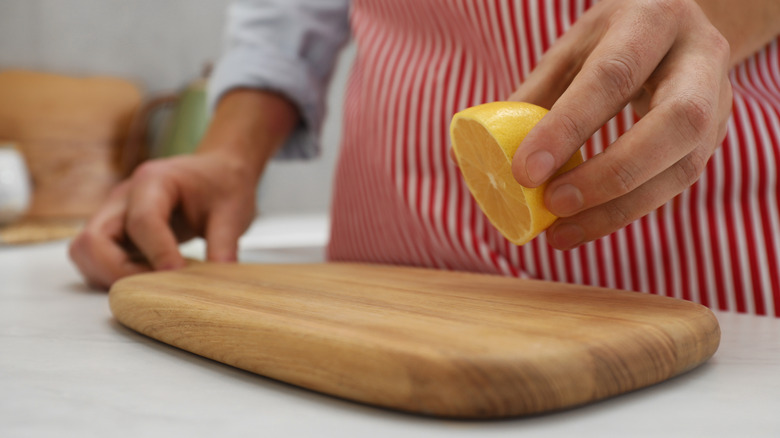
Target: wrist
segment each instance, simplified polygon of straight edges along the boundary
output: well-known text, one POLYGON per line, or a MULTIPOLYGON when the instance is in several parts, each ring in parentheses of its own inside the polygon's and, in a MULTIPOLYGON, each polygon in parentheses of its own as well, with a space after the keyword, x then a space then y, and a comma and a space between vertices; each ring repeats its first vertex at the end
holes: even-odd
POLYGON ((286 140, 299 121, 298 111, 292 103, 281 95, 268 91, 248 89, 235 89, 225 94, 217 106, 208 129, 196 153, 211 155, 223 161, 236 170, 258 179, 266 164, 286 140))

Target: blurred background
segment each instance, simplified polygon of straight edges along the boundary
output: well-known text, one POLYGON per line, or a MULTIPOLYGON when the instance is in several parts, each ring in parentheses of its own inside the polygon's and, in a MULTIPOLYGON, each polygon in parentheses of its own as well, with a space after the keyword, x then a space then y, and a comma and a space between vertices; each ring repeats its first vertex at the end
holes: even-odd
MULTIPOLYGON (((204 66, 217 61, 221 51, 228 0, 0 0, 0 71, 20 70, 57 75, 54 79, 108 76, 125 80, 136 86, 140 95, 141 107, 162 96, 180 96, 201 77, 204 66)), ((323 151, 319 158, 304 162, 276 161, 271 164, 258 189, 259 210, 264 214, 321 213, 329 211, 330 187, 340 136, 341 103, 347 74, 354 51, 349 45, 343 53, 335 71, 329 93, 329 111, 322 137, 323 151)), ((18 142, 30 137, 31 145, 38 138, 26 131, 13 130, 25 124, 46 130, 48 125, 35 122, 47 109, 39 104, 26 107, 26 119, 14 122, 22 110, 14 109, 19 80, 25 83, 53 79, 48 76, 12 77, 4 89, 0 86, 0 106, 4 106, 8 114, 5 133, 0 129, 0 140, 18 142)), ((55 145, 38 146, 33 155, 50 157, 53 150, 67 148, 78 140, 55 145)), ((166 121, 149 121, 150 126, 159 134, 166 121)), ((48 168, 44 166, 37 173, 46 173, 48 168)), ((78 97, 72 105, 81 105, 78 97)), ((34 84, 33 89, 46 89, 34 84)), ((169 100, 168 111, 173 111, 169 100)))

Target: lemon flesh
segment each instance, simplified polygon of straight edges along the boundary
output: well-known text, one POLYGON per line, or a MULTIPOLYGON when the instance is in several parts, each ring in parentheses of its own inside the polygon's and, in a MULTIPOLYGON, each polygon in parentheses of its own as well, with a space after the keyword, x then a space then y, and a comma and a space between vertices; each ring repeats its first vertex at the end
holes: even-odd
MULTIPOLYGON (((453 117, 450 129, 453 151, 464 179, 473 197, 491 223, 503 236, 516 245, 524 245, 550 226, 557 218, 544 205, 543 196, 547 182, 535 188, 522 187, 512 176, 511 165, 516 150, 530 130, 541 120, 548 111, 536 105, 519 102, 493 102, 472 107, 456 113, 453 117)), ((565 172, 582 163, 582 157, 579 150, 555 175, 565 172)))

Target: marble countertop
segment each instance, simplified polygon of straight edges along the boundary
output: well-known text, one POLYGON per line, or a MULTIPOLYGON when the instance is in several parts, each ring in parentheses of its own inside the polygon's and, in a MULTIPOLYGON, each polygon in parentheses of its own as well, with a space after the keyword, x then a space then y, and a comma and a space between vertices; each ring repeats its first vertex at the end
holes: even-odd
MULTIPOLYGON (((641 390, 571 410, 526 418, 484 422, 443 420, 400 413, 349 402, 270 380, 165 345, 124 328, 113 319, 108 307, 106 294, 87 289, 66 256, 66 241, 19 247, 0 247, 0 437, 135 437, 178 436, 351 437, 522 436, 607 437, 611 436, 650 437, 780 437, 780 319, 717 312, 723 335, 719 351, 708 363, 675 379, 641 390)), ((327 237, 327 220, 320 216, 263 218, 257 221, 241 243, 242 262, 314 262, 323 260, 322 247, 327 237)), ((201 241, 183 246, 184 253, 195 258, 204 251, 201 241)))

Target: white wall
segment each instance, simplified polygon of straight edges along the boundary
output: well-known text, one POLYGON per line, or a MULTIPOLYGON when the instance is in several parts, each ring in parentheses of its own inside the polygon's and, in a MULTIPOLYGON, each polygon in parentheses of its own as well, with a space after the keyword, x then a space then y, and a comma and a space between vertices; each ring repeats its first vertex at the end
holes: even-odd
MULTIPOLYGON (((139 83, 150 95, 177 89, 200 74, 203 65, 216 59, 220 53, 227 0, 0 0, 0 68, 18 67, 74 75, 106 74, 124 77, 139 83)), ((338 66, 329 95, 331 107, 323 135, 324 152, 319 159, 304 163, 275 162, 270 166, 259 191, 261 211, 268 214, 302 211, 312 212, 327 211, 330 201, 330 183, 339 140, 341 101, 346 74, 354 52, 349 47, 338 66)))

